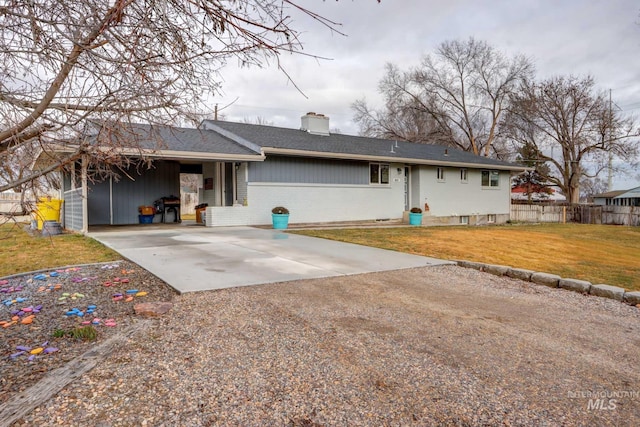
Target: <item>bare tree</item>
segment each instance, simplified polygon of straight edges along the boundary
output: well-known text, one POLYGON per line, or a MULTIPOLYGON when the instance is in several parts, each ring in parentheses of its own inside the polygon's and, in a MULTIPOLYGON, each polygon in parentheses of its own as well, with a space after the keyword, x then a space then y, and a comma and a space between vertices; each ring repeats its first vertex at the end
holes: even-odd
POLYGON ((518 145, 526 144, 534 148, 538 157, 537 161, 545 162, 552 168, 546 178, 560 188, 570 203, 578 203, 580 199, 580 185, 584 178, 593 178, 606 169, 609 154, 629 162, 633 161, 637 155, 638 141, 631 137, 639 135, 633 118, 622 116, 620 112, 612 109, 607 95, 603 92, 596 92, 593 78, 564 77, 560 76, 551 78, 538 83, 534 82, 526 82, 514 97, 508 117, 508 137, 518 145))
POLYGON ((509 57, 484 42, 471 38, 466 41, 447 41, 441 44, 433 55, 427 55, 418 67, 403 72, 394 65, 387 65, 386 74, 378 86, 385 99, 385 108, 379 111, 371 110, 363 100, 354 102, 355 120, 360 124, 361 132, 366 135, 388 137, 423 143, 441 143, 486 156, 492 154, 504 111, 510 95, 518 86, 523 79, 530 77, 534 68, 528 59, 520 55, 509 57))
POLYGON ((105 144, 122 144, 109 129, 109 137, 86 142, 87 123, 111 124, 141 122, 155 124, 197 123, 206 111, 206 99, 218 90, 220 69, 231 59, 243 66, 259 65, 272 60, 277 64, 280 52, 301 52, 299 33, 291 26, 293 13, 307 14, 335 32, 338 25, 289 0, 237 0, 232 2, 167 0, 24 0, 4 2, 0 6, 0 159, 3 167, 0 177, 0 191, 18 187, 60 166, 74 161, 84 154, 96 155, 95 163, 120 160, 105 144), (51 165, 30 176, 18 171, 22 158, 32 156, 34 148, 47 151, 52 144, 69 147, 70 151, 64 158, 51 155, 51 165))

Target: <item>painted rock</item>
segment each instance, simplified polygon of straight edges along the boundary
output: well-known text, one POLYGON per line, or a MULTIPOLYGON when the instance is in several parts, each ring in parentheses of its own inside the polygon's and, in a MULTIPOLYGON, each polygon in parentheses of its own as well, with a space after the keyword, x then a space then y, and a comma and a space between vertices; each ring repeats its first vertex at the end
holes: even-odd
POLYGON ((81 325, 89 325, 93 322, 89 321, 85 321, 81 322, 81 325))
POLYGON ((35 348, 30 351, 30 354, 35 355, 42 353, 44 350, 44 348, 40 347, 36 348, 35 348))
POLYGON ((125 278, 123 279, 121 279, 121 283, 124 283, 125 284, 130 282, 130 280, 125 278))
POLYGON ((129 294, 135 294, 139 292, 137 289, 130 289, 132 290, 127 290, 126 293, 129 294))
POLYGON ((46 347, 43 352, 44 354, 48 354, 53 353, 59 351, 59 349, 54 347, 46 347))
POLYGON ((22 309, 23 312, 28 313, 32 312, 33 311, 33 307, 26 307, 22 309))
POLYGON ((129 302, 133 301, 134 298, 132 296, 128 296, 125 300, 125 302, 129 302))
POLYGON ((26 351, 20 351, 16 353, 15 353, 10 356, 12 359, 16 358, 26 353, 24 352, 26 351))
POLYGON ((138 292, 137 291, 136 296, 145 296, 149 293, 145 291, 140 291, 142 292, 138 292))
POLYGON ((20 351, 27 352, 31 351, 31 347, 21 346, 16 346, 16 350, 20 351))

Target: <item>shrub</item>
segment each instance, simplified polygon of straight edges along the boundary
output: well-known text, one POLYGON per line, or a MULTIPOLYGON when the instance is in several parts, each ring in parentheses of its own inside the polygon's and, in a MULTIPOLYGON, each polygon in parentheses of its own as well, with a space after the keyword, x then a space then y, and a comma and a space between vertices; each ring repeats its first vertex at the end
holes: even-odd
POLYGON ((289 214, 289 210, 287 208, 280 206, 272 208, 272 213, 275 214, 289 214))

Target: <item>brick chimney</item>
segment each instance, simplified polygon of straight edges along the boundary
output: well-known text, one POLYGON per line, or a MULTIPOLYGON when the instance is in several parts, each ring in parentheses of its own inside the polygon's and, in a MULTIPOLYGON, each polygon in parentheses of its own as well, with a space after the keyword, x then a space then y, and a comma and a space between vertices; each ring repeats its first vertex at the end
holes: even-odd
POLYGON ((301 117, 301 130, 305 131, 311 134, 318 135, 329 136, 329 118, 323 114, 313 113, 315 112, 308 112, 307 114, 301 117))

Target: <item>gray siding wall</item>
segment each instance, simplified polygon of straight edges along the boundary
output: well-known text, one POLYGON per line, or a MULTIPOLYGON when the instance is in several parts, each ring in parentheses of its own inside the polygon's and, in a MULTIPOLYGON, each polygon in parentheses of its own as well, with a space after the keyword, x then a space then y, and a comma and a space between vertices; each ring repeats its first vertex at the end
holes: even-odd
POLYGON ((263 162, 249 163, 249 182, 294 183, 325 184, 369 185, 369 166, 368 162, 316 159, 296 157, 271 156, 263 162))
MULTIPOLYGON (((151 169, 138 171, 131 169, 126 172, 133 180, 123 175, 119 182, 113 181, 113 225, 138 224, 138 207, 142 205, 152 206, 154 201, 164 196, 174 195, 180 197, 180 165, 176 162, 155 161, 151 169)), ((110 224, 109 189, 109 180, 89 186, 89 225, 110 224)), ((157 221, 160 216, 155 216, 157 221)))
POLYGON ((108 179, 106 181, 93 184, 88 184, 88 217, 89 225, 106 225, 110 224, 110 192, 109 188, 110 182, 108 179))

